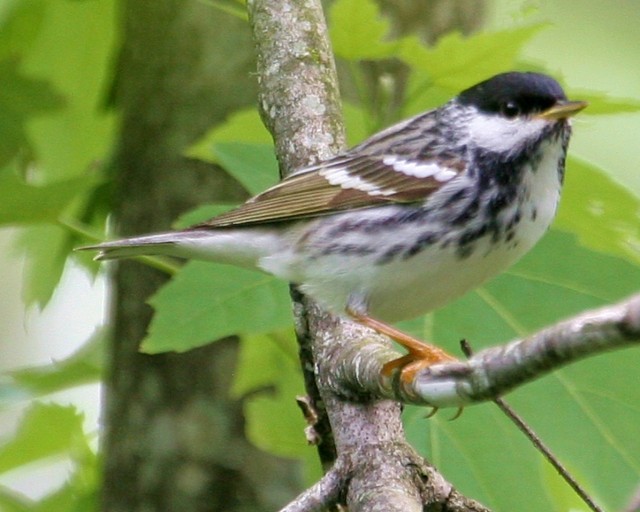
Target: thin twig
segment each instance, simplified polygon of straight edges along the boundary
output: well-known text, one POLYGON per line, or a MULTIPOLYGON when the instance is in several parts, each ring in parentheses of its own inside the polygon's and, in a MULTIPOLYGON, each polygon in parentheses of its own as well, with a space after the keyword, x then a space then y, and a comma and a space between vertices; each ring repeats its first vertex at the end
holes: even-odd
MULTIPOLYGON (((586 491, 577 481, 537 434, 515 411, 502 397, 496 397, 493 401, 500 409, 518 428, 530 441, 534 446, 549 462, 556 470, 565 481, 593 512, 605 512, 600 508, 586 491)), ((470 357, 474 354, 468 341, 463 339, 460 343, 462 350, 466 357, 470 357)))

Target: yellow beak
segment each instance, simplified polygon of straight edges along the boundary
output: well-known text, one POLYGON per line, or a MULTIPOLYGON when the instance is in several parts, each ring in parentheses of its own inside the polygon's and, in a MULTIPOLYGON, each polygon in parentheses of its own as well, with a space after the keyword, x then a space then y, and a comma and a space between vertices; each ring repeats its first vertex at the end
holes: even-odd
POLYGON ((546 120, 554 120, 565 119, 576 114, 588 106, 587 101, 562 101, 557 103, 548 109, 536 115, 536 117, 546 120))

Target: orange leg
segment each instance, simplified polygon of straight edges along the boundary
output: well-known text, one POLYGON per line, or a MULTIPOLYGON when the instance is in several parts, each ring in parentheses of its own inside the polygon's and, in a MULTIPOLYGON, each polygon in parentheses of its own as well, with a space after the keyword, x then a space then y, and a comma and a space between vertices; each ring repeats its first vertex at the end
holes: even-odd
POLYGON ((379 321, 365 314, 358 313, 350 309, 347 309, 347 314, 352 317, 355 321, 371 329, 392 339, 407 349, 409 353, 399 358, 393 360, 385 364, 382 370, 382 374, 389 377, 396 369, 400 369, 402 381, 409 383, 413 380, 414 375, 420 370, 424 368, 438 363, 458 360, 438 347, 421 341, 385 323, 379 321))

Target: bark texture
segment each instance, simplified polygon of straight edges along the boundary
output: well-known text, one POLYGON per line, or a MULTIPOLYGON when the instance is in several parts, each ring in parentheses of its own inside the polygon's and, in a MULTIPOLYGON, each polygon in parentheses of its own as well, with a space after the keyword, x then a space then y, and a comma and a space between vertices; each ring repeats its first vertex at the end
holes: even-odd
MULTIPOLYGON (((333 355, 362 337, 373 335, 370 331, 333 317, 294 291, 297 327, 310 404, 319 414, 321 430, 316 437, 320 439, 320 455, 326 469, 335 457, 334 464, 323 479, 284 509, 290 511, 337 509, 346 505, 351 512, 442 510, 487 510, 480 505, 461 496, 406 443, 400 417, 401 407, 396 401, 379 400, 367 393, 345 395, 337 393, 332 383, 332 373, 336 362, 333 355), (330 430, 326 428, 323 419, 328 419, 330 430)), ((299 167, 332 156, 343 147, 344 139, 340 110, 337 78, 320 1, 270 0, 253 0, 249 5, 250 20, 257 48, 261 111, 266 124, 273 134, 283 175, 299 167)))
MULTIPOLYGON (((112 311, 114 331, 106 389, 103 510, 111 512, 157 511, 268 511, 282 505, 298 488, 298 467, 256 450, 243 438, 242 404, 227 396, 237 352, 236 340, 229 339, 182 354, 145 355, 137 352, 153 311, 144 302, 167 278, 158 271, 135 262, 123 262, 115 269, 112 311)), ((177 215, 196 205, 216 198, 243 199, 244 191, 220 171, 181 156, 185 148, 236 108, 255 103, 254 58, 247 24, 202 2, 177 0, 131 0, 123 4, 123 45, 113 98, 122 115, 120 139, 113 163, 115 177, 114 210, 119 235, 166 230, 177 215)))

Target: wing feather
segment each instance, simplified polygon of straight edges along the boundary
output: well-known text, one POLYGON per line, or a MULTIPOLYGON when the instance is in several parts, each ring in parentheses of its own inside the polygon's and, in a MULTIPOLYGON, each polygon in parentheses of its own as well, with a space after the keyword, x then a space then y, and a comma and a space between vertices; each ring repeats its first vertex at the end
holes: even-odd
MULTIPOLYGON (((383 204, 414 202, 423 200, 434 191, 463 170, 459 162, 447 162, 446 167, 434 160, 430 162, 450 172, 447 180, 438 180, 432 176, 418 177, 402 172, 397 165, 384 163, 385 156, 360 156, 348 159, 340 158, 326 162, 292 175, 273 187, 254 197, 239 207, 194 227, 199 228, 233 226, 285 221, 334 213, 348 209, 365 208, 383 204)), ((401 158, 396 162, 405 162, 401 158)))
POLYGON ((297 171, 276 185, 249 200, 237 208, 194 227, 193 229, 257 224, 293 220, 330 214, 346 210, 372 207, 377 205, 423 201, 436 190, 466 170, 465 159, 444 153, 441 143, 429 128, 435 123, 433 111, 398 124, 376 135, 346 153, 324 162, 297 171))

